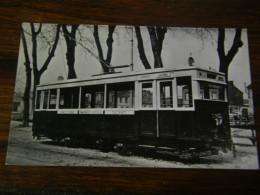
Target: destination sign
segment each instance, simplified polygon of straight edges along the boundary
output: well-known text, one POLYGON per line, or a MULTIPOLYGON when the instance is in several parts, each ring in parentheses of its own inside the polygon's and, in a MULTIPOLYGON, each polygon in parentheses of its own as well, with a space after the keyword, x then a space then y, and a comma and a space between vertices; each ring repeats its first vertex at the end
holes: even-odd
POLYGON ((134 115, 134 110, 109 110, 105 111, 105 114, 110 115, 134 115))
POLYGON ((165 78, 172 77, 172 74, 169 72, 165 73, 161 73, 157 75, 157 78, 165 78))
POLYGON ((103 114, 103 110, 79 110, 79 114, 103 114))
POLYGON ((174 74, 173 72, 162 72, 164 73, 150 74, 142 75, 138 78, 141 80, 153 79, 168 78, 172 78, 174 74))
POLYGON ((58 114, 78 114, 78 110, 58 110, 58 114))

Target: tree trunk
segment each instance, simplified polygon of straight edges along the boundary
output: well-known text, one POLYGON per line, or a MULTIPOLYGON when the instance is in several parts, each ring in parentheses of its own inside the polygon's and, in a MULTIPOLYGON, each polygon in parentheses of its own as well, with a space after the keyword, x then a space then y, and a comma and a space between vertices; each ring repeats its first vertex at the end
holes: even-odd
POLYGON ((35 107, 36 95, 36 88, 38 84, 39 86, 40 82, 40 77, 42 77, 38 74, 40 73, 36 74, 34 74, 33 90, 32 104, 32 108, 34 111, 35 107))
POLYGON ((156 27, 157 38, 159 53, 160 57, 161 55, 163 43, 165 37, 166 31, 167 33, 167 28, 165 27, 156 27))
POLYGON ((228 83, 228 70, 231 63, 234 57, 237 53, 239 49, 239 48, 243 46, 243 43, 241 39, 241 29, 237 28, 236 31, 232 46, 231 47, 231 48, 226 55, 225 52, 225 29, 222 28, 218 29, 218 50, 217 48, 220 63, 219 70, 221 72, 225 73, 226 80, 228 83))
POLYGON ((143 45, 143 41, 140 29, 140 27, 135 27, 135 29, 137 40, 138 45, 137 46, 139 53, 140 58, 145 69, 151 69, 151 67, 146 57, 143 45))
POLYGON ((25 38, 23 28, 22 31, 22 40, 24 52, 25 58, 25 63, 24 63, 26 70, 26 84, 23 97, 24 106, 23 115, 23 126, 29 126, 29 122, 30 108, 30 99, 31 81, 31 72, 30 61, 27 46, 26 40, 25 38))
POLYGON ((75 63, 75 44, 71 42, 67 42, 67 51, 66 55, 68 68, 68 79, 72 79, 77 78, 74 65, 75 63))
POLYGON ((35 108, 36 87, 40 82, 41 75, 46 71, 52 58, 54 57, 55 50, 56 50, 59 38, 60 30, 61 25, 57 25, 55 39, 52 47, 49 52, 49 54, 46 60, 40 70, 38 70, 37 51, 37 37, 38 35, 41 31, 42 24, 40 24, 38 31, 35 31, 34 24, 32 23, 31 22, 32 40, 32 50, 33 68, 33 74, 34 78, 33 89, 32 110, 36 109, 35 108))
POLYGON ((108 26, 109 30, 107 41, 106 41, 108 49, 107 52, 107 56, 106 60, 110 65, 112 57, 113 45, 113 40, 114 42, 113 37, 113 33, 115 29, 116 26, 108 26))
POLYGON ((67 50, 66 56, 68 68, 68 79, 72 79, 77 78, 74 66, 75 62, 75 56, 76 38, 76 31, 79 25, 72 25, 70 33, 67 29, 67 25, 62 25, 62 27, 65 39, 66 40, 67 50))
POLYGON ((114 68, 112 67, 110 63, 111 63, 112 54, 113 48, 113 33, 115 29, 116 26, 108 26, 108 37, 106 42, 107 44, 108 49, 107 52, 107 57, 105 61, 104 57, 102 47, 100 42, 99 35, 98 25, 94 25, 94 30, 93 34, 97 48, 100 63, 103 70, 103 72, 107 73, 110 72, 114 72, 114 68))
POLYGON ((166 28, 156 27, 158 28, 152 27, 146 27, 148 28, 149 36, 150 34, 151 45, 154 57, 154 68, 162 68, 163 66, 162 60, 161 57, 162 46, 165 34, 167 30, 166 28))

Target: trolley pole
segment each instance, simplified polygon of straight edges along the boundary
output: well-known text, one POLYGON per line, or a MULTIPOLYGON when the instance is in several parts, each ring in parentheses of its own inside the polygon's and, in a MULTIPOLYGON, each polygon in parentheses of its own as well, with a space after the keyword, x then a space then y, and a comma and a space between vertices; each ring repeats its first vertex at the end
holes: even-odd
POLYGON ((134 34, 133 36, 134 32, 134 27, 132 27, 132 33, 131 46, 132 46, 131 53, 131 59, 130 70, 133 71, 133 64, 134 66, 133 61, 133 54, 134 56, 133 51, 133 40, 134 34))

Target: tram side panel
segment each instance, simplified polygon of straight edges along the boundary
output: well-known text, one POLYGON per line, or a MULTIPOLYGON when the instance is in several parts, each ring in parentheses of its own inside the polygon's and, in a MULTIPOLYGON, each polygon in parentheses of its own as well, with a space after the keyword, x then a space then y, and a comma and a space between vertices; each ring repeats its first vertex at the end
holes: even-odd
MULTIPOLYGON (((35 136, 45 136, 54 139, 61 139, 63 138, 84 135, 85 133, 85 128, 83 127, 88 127, 90 130, 92 125, 92 120, 89 118, 84 117, 80 115, 74 114, 58 114, 57 111, 37 111, 34 113, 33 134, 35 136)), ((98 123, 99 127, 95 128, 99 130, 102 125, 102 123, 98 123)))
POLYGON ((138 120, 138 143, 139 145, 150 146, 156 146, 157 144, 157 118, 156 111, 152 110, 153 111, 140 111, 136 112, 136 120, 138 120))
POLYGON ((57 139, 69 137, 74 137, 94 139, 102 138, 103 139, 109 139, 116 142, 116 141, 129 139, 130 140, 137 140, 137 120, 134 118, 138 118, 134 115, 104 115, 72 114, 58 114, 57 111, 37 111, 34 113, 33 136, 45 136, 53 139, 57 139))
POLYGON ((104 138, 110 139, 116 141, 124 141, 128 139, 131 140, 136 140, 137 138, 137 131, 135 121, 135 115, 105 115, 103 116, 104 128, 102 133, 104 138))

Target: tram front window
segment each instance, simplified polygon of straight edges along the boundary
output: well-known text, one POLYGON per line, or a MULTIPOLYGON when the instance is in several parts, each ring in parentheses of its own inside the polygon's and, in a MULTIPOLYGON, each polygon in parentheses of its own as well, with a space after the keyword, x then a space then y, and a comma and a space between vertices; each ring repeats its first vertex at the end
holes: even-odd
POLYGON ((201 82, 200 85, 200 98, 202 99, 219 100, 223 100, 224 102, 225 98, 225 87, 221 85, 212 84, 201 82))
POLYGON ((152 108, 153 106, 153 87, 152 83, 143 83, 142 86, 142 107, 145 108, 152 108))
POLYGON ((193 105, 192 89, 191 86, 191 77, 181 77, 177 78, 177 91, 178 103, 178 107, 192 107, 193 105))
POLYGON ((172 82, 170 81, 166 81, 168 82, 160 82, 160 107, 163 108, 171 108, 173 107, 172 94, 172 82))

